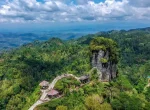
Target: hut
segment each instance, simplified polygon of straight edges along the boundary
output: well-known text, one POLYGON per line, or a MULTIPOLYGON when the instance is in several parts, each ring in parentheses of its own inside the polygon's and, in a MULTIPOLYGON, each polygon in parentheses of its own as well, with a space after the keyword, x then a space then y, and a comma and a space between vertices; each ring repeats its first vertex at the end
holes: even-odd
POLYGON ((43 81, 38 85, 42 88, 40 89, 44 89, 48 88, 49 84, 49 82, 44 80, 45 81, 43 81))
POLYGON ((59 92, 57 90, 51 89, 53 90, 50 90, 47 94, 49 98, 55 98, 59 96, 59 92))
POLYGON ((89 82, 89 75, 86 75, 82 76, 78 79, 80 79, 81 83, 85 83, 89 82))

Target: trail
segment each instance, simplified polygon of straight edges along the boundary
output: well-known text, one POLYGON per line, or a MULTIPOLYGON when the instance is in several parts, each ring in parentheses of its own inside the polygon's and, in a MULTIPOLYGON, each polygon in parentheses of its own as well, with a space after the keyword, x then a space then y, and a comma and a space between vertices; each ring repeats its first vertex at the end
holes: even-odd
POLYGON ((44 101, 39 100, 33 104, 29 109, 30 110, 34 110, 35 107, 45 102, 42 102, 44 101))
POLYGON ((49 90, 53 89, 58 80, 59 80, 66 77, 73 77, 77 80, 80 81, 80 77, 76 77, 75 75, 71 74, 63 74, 61 75, 56 77, 49 85, 48 89, 44 90, 43 91, 41 96, 39 100, 32 105, 29 109, 30 110, 34 110, 34 108, 35 108, 39 105, 46 102, 51 101, 49 100, 51 99, 47 98, 47 94, 49 90))

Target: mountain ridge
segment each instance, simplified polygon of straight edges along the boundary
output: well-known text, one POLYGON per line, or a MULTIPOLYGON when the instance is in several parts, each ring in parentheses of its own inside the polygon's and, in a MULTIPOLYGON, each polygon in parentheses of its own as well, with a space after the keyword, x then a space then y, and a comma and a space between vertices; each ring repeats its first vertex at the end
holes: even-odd
MULTIPOLYGON (((4 32, 5 33, 0 32, 0 39, 1 37, 0 46, 0 51, 7 50, 9 50, 23 45, 37 40, 41 41, 45 41, 55 36, 64 40, 76 39, 86 35, 86 33, 80 33, 72 32, 72 33, 70 32, 66 33, 68 32, 63 33, 55 32, 47 32, 42 34, 38 34, 34 32, 35 33, 29 32, 31 33, 20 33, 4 32)), ((150 31, 150 27, 146 27, 146 28, 128 29, 129 30, 118 30, 102 31, 95 33, 99 35, 103 34, 117 32, 128 32, 140 30, 141 31, 148 32, 150 31)))
MULTIPOLYGON (((147 79, 150 74, 150 59, 149 54, 150 50, 150 35, 148 32, 135 30, 137 31, 125 32, 113 32, 97 34, 90 34, 86 36, 81 37, 77 39, 67 40, 62 40, 58 38, 52 38, 47 41, 42 42, 38 41, 21 46, 16 49, 12 50, 8 52, 3 52, 0 56, 0 109, 3 110, 26 110, 39 99, 40 89, 38 85, 42 80, 46 80, 50 82, 56 77, 66 72, 73 74, 77 76, 85 74, 89 72, 91 68, 91 63, 90 59, 91 55, 89 48, 89 44, 93 38, 98 37, 110 38, 115 41, 118 45, 120 49, 120 55, 118 65, 118 77, 110 82, 104 84, 98 81, 97 80, 96 69, 90 73, 92 74, 91 78, 94 79, 91 83, 87 84, 76 91, 75 88, 76 83, 71 79, 65 79, 57 83, 55 88, 56 88, 62 92, 65 96, 57 100, 53 100, 37 107, 36 110, 43 110, 47 109, 54 110, 61 105, 66 107, 70 110, 85 110, 91 107, 101 108, 102 107, 108 107, 109 109, 120 110, 124 110, 127 106, 126 110, 134 110, 141 109, 148 110, 150 103, 149 97, 150 90, 149 88, 145 88, 147 84, 147 79), (97 98, 104 103, 94 102, 97 98), (96 104, 95 106, 91 105, 90 101, 96 104), (73 89, 74 91, 70 93, 69 90, 73 89)), ((105 59, 102 59, 103 62, 106 62, 105 59)))

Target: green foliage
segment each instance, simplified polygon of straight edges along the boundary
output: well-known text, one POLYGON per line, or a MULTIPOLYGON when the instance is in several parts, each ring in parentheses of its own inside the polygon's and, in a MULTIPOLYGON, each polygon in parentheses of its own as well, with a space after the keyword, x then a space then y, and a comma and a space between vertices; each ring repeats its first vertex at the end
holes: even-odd
MULTIPOLYGON (((98 33, 95 35, 90 35, 82 37, 76 40, 67 41, 63 41, 57 38, 53 38, 45 42, 36 42, 25 45, 15 50, 9 52, 1 53, 0 58, 0 110, 27 110, 40 96, 40 89, 38 85, 42 80, 46 80, 50 81, 60 74, 68 72, 80 76, 86 73, 91 70, 90 61, 90 52, 95 51, 101 49, 105 51, 109 51, 111 55, 111 59, 110 60, 115 62, 119 61, 118 68, 118 77, 108 84, 106 83, 102 83, 97 81, 98 77, 96 70, 91 71, 90 76, 91 82, 80 87, 79 88, 79 83, 75 80, 69 79, 65 79, 61 80, 56 84, 55 88, 63 92, 65 96, 59 99, 54 99, 37 107, 36 110, 54 110, 62 105, 66 107, 69 110, 86 110, 90 108, 99 107, 103 110, 107 110, 112 108, 115 110, 149 110, 150 106, 150 92, 149 88, 144 89, 148 82, 147 80, 147 76, 150 76, 150 56, 149 58, 150 50, 150 32, 142 30, 133 30, 131 31, 114 31, 98 33), (104 101, 101 105, 95 98, 98 97, 98 101, 103 97, 104 101), (120 59, 118 59, 118 46, 121 54, 120 59), (94 93, 99 95, 95 97, 94 93), (89 42, 90 44, 90 51, 89 49, 89 42), (73 91, 69 92, 71 88, 73 91), (89 101, 96 101, 94 103, 89 101), (98 36, 104 36, 102 37, 96 37, 98 36)), ((103 63, 107 62, 106 59, 102 59, 103 63)))
POLYGON ((53 110, 49 108, 54 108, 53 109, 57 107, 58 106, 63 104, 63 105, 68 107, 68 110, 87 110, 85 103, 85 99, 89 96, 93 94, 101 94, 103 90, 103 84, 99 82, 96 82, 94 83, 85 85, 80 88, 68 93, 68 94, 63 97, 59 99, 56 99, 44 104, 39 106, 38 108, 37 106, 37 110, 43 110, 45 109, 41 109, 46 107, 48 108, 51 110, 53 110), (55 105, 53 104, 54 102, 55 104, 55 105))
MULTIPOLYGON (((90 50, 93 51, 97 51, 102 50, 106 52, 109 52, 110 58, 109 60, 114 62, 117 63, 118 61, 118 54, 119 56, 118 51, 119 53, 118 47, 116 42, 111 39, 106 38, 102 37, 96 37, 95 39, 94 37, 90 44, 90 50)), ((100 59, 101 62, 108 62, 107 59, 100 59)))
POLYGON ((130 96, 124 93, 121 93, 118 97, 118 98, 112 101, 112 103, 113 109, 118 110, 141 110, 143 108, 142 104, 142 100, 141 100, 135 96, 134 95, 130 96))
POLYGON ((35 110, 56 110, 56 109, 60 104, 61 106, 61 102, 62 100, 61 99, 57 100, 59 99, 52 99, 54 100, 50 101, 50 104, 46 103, 43 104, 36 107, 35 110))
POLYGON ((93 68, 91 72, 90 70, 89 76, 90 74, 90 80, 98 80, 99 77, 98 72, 96 68, 93 68))
POLYGON ((100 61, 102 63, 107 63, 109 61, 107 59, 103 58, 101 58, 100 61))
POLYGON ((112 110, 111 105, 107 103, 103 103, 104 100, 102 96, 101 98, 100 96, 96 94, 97 95, 88 96, 85 100, 85 104, 87 108, 87 110, 112 110))
POLYGON ((125 75, 120 75, 120 77, 119 77, 117 82, 120 86, 121 84, 120 89, 120 90, 124 91, 129 90, 129 91, 133 89, 131 88, 133 88, 131 84, 125 75))
POLYGON ((59 106, 55 109, 58 110, 68 110, 67 107, 68 106, 61 106, 63 105, 59 106))
POLYGON ((144 93, 146 97, 146 98, 150 103, 150 87, 148 87, 145 93, 144 93))
POLYGON ((56 83, 56 84, 54 88, 58 90, 63 93, 65 93, 66 92, 69 87, 69 89, 73 89, 81 84, 80 83, 80 82, 73 78, 64 78, 60 80, 56 83))
MULTIPOLYGON (((65 42, 61 40, 56 38, 52 38, 51 40, 45 42, 39 43, 41 42, 30 44, 28 44, 10 52, 1 54, 0 58, 3 59, 0 63, 0 90, 2 91, 0 94, 0 105, 1 109, 5 109, 9 105, 10 108, 15 109, 20 109, 20 107, 28 109, 39 97, 40 93, 38 95, 34 95, 34 98, 30 98, 32 97, 34 92, 40 81, 45 80, 51 81, 53 79, 58 75, 67 72, 78 75, 84 74, 84 72, 89 71, 91 67, 90 66, 90 60, 89 51, 87 46, 82 46, 75 43, 65 42), (16 106, 14 106, 14 103, 10 101, 12 100, 17 100, 19 94, 20 95, 25 99, 20 102, 16 101, 16 106)), ((20 96, 19 99, 21 99, 20 96)))

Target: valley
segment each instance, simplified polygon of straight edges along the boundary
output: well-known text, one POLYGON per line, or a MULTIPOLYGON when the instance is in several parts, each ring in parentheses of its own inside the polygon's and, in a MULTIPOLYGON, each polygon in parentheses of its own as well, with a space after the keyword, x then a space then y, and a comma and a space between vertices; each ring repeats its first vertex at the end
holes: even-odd
MULTIPOLYGON (((133 110, 142 109, 149 110, 150 92, 149 86, 145 89, 147 85, 147 78, 150 74, 150 69, 149 71, 150 63, 149 51, 150 37, 150 31, 148 27, 144 29, 137 29, 126 31, 116 31, 100 32, 95 34, 91 34, 81 37, 77 39, 69 40, 62 40, 58 38, 52 38, 46 41, 40 42, 33 42, 19 47, 10 51, 1 53, 0 58, 0 91, 1 89, 0 98, 0 110, 28 110, 36 101, 40 99, 41 94, 40 90, 39 83, 44 80, 51 82, 58 76, 60 76, 64 73, 72 74, 79 77, 88 73, 92 69, 92 65, 98 67, 100 66, 99 62, 107 63, 116 62, 114 59, 118 59, 117 66, 117 71, 116 77, 112 77, 112 71, 108 72, 108 70, 104 68, 99 68, 105 73, 109 73, 110 75, 101 75, 95 73, 99 72, 95 70, 91 71, 91 82, 84 85, 79 88, 80 84, 76 80, 63 78, 57 82, 54 88, 59 91, 64 96, 57 99, 57 98, 45 103, 41 104, 34 109, 37 110, 43 110, 47 109, 52 110, 62 108, 70 110, 83 110, 101 108, 105 108, 108 110, 114 109, 124 110, 126 107, 126 110, 133 110), (106 47, 111 47, 111 55, 105 54, 103 59, 100 55, 104 53, 101 51, 97 53, 97 49, 101 49, 105 50, 104 46, 100 47, 95 45, 90 45, 91 41, 97 37, 101 39, 102 38, 107 38, 111 39, 117 43, 117 46, 111 42, 102 42, 105 44, 109 43, 106 47), (111 79, 109 83, 102 83, 99 79, 104 81, 109 79, 109 76, 114 79, 111 79), (97 59, 100 58, 100 60, 95 60, 91 65, 92 57, 97 59), (117 50, 114 47, 118 48, 117 52, 120 54, 113 53, 117 50), (93 57, 91 51, 93 51, 93 57), (113 56, 117 55, 118 57, 113 56), (110 61, 108 58, 109 55, 110 61)), ((104 64, 103 63, 103 67, 113 67, 115 66, 104 64)), ((96 42, 93 44, 97 44, 96 42)))

